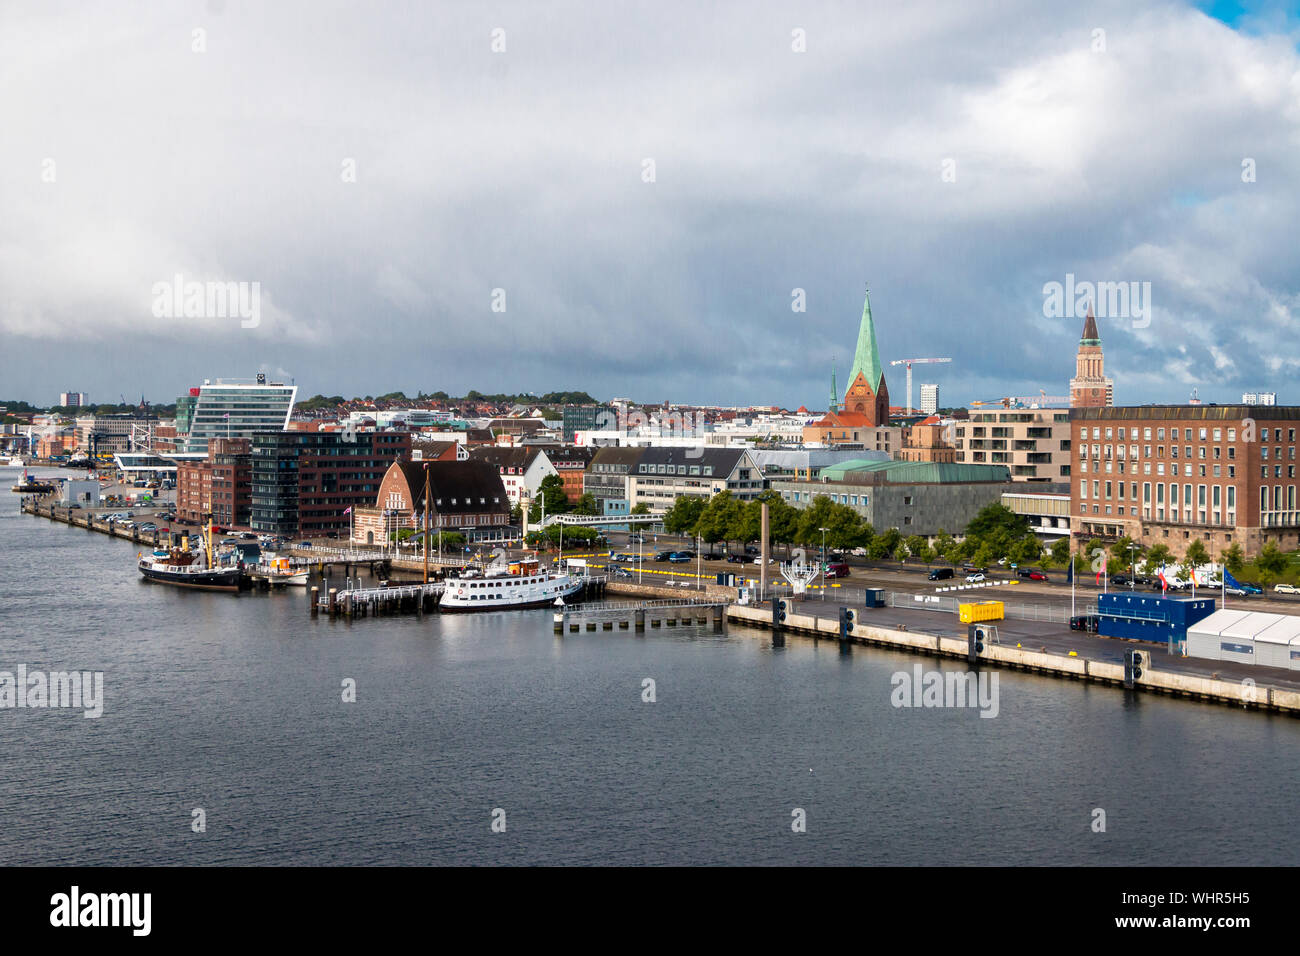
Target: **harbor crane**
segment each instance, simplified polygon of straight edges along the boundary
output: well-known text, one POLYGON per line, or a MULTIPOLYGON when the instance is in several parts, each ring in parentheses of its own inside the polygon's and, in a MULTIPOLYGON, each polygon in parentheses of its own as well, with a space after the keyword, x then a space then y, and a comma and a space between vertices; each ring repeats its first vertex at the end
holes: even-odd
POLYGON ((942 364, 951 362, 952 358, 911 358, 891 361, 891 366, 906 365, 906 385, 907 401, 906 412, 909 417, 913 410, 912 401, 912 364, 942 364))
POLYGON ((971 401, 970 406, 977 407, 999 405, 1005 408, 1042 407, 1052 404, 1068 403, 1070 399, 1064 396, 1047 396, 1045 390, 1040 389, 1038 396, 1012 396, 990 401, 971 401))

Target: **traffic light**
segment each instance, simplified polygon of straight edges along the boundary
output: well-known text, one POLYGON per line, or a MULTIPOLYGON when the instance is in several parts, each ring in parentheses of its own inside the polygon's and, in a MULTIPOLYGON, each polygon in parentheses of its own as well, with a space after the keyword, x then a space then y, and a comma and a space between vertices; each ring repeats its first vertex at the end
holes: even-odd
POLYGON ((1126 650, 1124 662, 1124 685, 1130 689, 1142 676, 1142 652, 1135 650, 1126 650))
POLYGON ((846 640, 853 629, 855 617, 854 611, 846 607, 839 608, 840 632, 840 636, 841 640, 846 640))
POLYGON ((772 626, 774 629, 779 628, 786 618, 787 602, 779 598, 772 598, 772 626))
POLYGON ((972 623, 968 627, 968 662, 975 663, 984 649, 983 636, 984 638, 984 632, 982 628, 972 623))

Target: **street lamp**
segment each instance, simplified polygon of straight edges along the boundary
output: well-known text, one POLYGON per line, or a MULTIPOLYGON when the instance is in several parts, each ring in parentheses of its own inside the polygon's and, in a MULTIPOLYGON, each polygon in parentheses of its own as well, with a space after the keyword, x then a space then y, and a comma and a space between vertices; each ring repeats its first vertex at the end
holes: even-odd
POLYGON ((1131 591, 1135 589, 1135 551, 1140 550, 1140 546, 1135 543, 1131 543, 1127 546, 1130 553, 1131 565, 1130 586, 1131 591))
POLYGON ((825 536, 829 528, 822 527, 818 529, 822 534, 821 564, 819 571, 821 578, 821 585, 823 593, 823 599, 825 596, 825 569, 826 565, 825 561, 826 555, 825 540, 825 536))

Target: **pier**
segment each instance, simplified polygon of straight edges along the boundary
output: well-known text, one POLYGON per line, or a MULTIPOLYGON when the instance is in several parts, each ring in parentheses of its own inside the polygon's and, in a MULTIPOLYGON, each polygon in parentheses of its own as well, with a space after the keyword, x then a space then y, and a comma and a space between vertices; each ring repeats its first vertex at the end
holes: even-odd
MULTIPOLYGON (((317 617, 323 610, 332 618, 352 619, 363 617, 413 613, 419 615, 440 611, 439 602, 448 582, 441 580, 414 584, 392 584, 374 588, 329 588, 322 593, 321 587, 310 587, 308 604, 310 616, 317 617)), ((605 594, 606 578, 597 576, 588 579, 582 592, 585 599, 598 598, 605 594)), ((502 612, 513 610, 507 606, 495 610, 502 612)))
POLYGON ((644 631, 648 625, 653 628, 710 624, 711 619, 714 632, 722 632, 724 623, 724 613, 730 602, 702 599, 665 600, 609 602, 587 606, 567 606, 554 612, 553 619, 554 633, 605 630, 627 630, 644 631))

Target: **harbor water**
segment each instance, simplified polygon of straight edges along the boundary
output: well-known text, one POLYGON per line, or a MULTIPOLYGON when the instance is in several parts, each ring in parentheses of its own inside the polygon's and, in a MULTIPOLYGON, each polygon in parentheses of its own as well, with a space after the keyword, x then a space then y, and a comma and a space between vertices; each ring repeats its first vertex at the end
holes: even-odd
POLYGON ((1013 673, 998 674, 996 717, 972 707, 896 707, 895 674, 960 668, 958 664, 860 646, 843 656, 835 643, 794 637, 775 649, 767 632, 731 626, 721 635, 706 626, 554 635, 549 611, 312 621, 303 589, 235 595, 192 592, 141 581, 133 544, 20 513, 7 471, 0 499, 0 542, 7 582, 0 608, 0 670, 103 672, 102 716, 71 708, 0 708, 0 859, 9 864, 1049 864, 1291 864, 1300 858, 1300 834, 1289 824, 1300 785, 1300 720, 1013 673))

